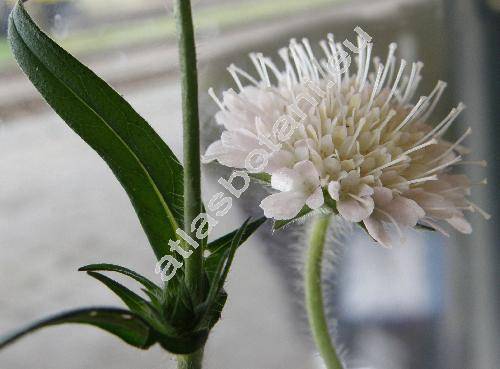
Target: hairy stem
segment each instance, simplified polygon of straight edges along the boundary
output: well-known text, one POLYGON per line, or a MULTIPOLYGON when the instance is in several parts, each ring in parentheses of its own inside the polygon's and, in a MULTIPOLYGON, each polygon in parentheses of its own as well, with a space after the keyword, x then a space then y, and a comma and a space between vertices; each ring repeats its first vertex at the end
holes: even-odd
MULTIPOLYGON (((184 173, 184 231, 195 240, 191 227, 191 223, 200 213, 202 209, 201 191, 200 148, 197 69, 196 53, 190 0, 176 0, 174 9, 177 25, 177 29, 182 87, 183 133, 184 173)), ((203 251, 201 246, 194 250, 190 257, 185 260, 185 276, 187 286, 195 300, 202 299, 202 273, 203 251)))
POLYGON ((178 369, 202 369, 203 349, 200 350, 190 355, 178 355, 177 357, 178 369))
MULTIPOLYGON (((175 0, 175 6, 174 11, 176 20, 181 78, 183 123, 184 193, 184 231, 194 239, 195 238, 191 229, 192 221, 202 212, 201 187, 199 114, 198 109, 198 90, 196 54, 191 5, 189 0, 175 0)), ((185 259, 185 277, 186 285, 194 301, 199 303, 203 297, 202 283, 203 279, 203 252, 201 244, 197 249, 193 249, 190 257, 185 259)), ((203 347, 196 352, 186 355, 178 355, 177 360, 179 369, 202 369, 203 347)))
POLYGON ((310 326, 316 346, 328 369, 342 369, 342 365, 338 357, 329 331, 324 306, 322 284, 322 262, 326 236, 330 220, 330 216, 319 216, 314 220, 306 262, 305 281, 305 291, 306 307, 310 326))

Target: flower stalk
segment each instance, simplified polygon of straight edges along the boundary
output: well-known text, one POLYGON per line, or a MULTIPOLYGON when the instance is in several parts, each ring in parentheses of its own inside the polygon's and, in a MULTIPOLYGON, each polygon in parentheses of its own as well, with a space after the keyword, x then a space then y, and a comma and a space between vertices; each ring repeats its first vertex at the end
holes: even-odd
MULTIPOLYGON (((183 123, 184 192, 184 231, 193 238, 191 223, 200 213, 202 209, 201 188, 200 149, 197 67, 194 31, 190 0, 175 0, 174 13, 176 21, 181 79, 183 123)), ((186 285, 194 301, 198 302, 203 299, 202 283, 203 279, 203 251, 201 246, 193 250, 190 257, 185 259, 185 279, 186 285)), ((179 369, 202 369, 203 347, 199 350, 189 355, 178 355, 177 360, 179 369)))
POLYGON ((326 236, 331 216, 318 216, 314 221, 307 255, 305 277, 305 293, 306 307, 310 326, 315 344, 328 369, 343 369, 342 365, 334 347, 332 339, 329 332, 324 306, 322 284, 322 263, 326 236))
MULTIPOLYGON (((176 0, 174 11, 177 26, 182 94, 183 131, 184 177, 184 231, 193 237, 190 225, 195 218, 202 210, 201 190, 200 181, 201 176, 200 163, 200 138, 199 129, 198 96, 197 67, 193 24, 190 0, 176 0)), ((185 261, 185 268, 186 283, 191 292, 193 297, 200 297, 202 277, 202 261, 203 250, 199 246, 185 261)))
POLYGON ((203 349, 200 350, 195 352, 195 353, 188 355, 178 355, 177 358, 178 369, 202 369, 203 349))

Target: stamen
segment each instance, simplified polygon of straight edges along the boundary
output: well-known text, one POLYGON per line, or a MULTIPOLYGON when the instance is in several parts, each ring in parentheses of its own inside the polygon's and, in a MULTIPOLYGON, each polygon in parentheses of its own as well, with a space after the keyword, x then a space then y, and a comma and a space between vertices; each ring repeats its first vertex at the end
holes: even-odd
POLYGON ((365 63, 361 85, 359 88, 359 91, 362 91, 364 87, 368 73, 369 69, 369 64, 373 45, 372 43, 368 43, 367 49, 367 53, 365 63))
POLYGON ((417 103, 411 110, 410 112, 402 122, 393 130, 393 134, 397 132, 407 124, 417 113, 422 104, 427 100, 427 97, 423 96, 422 96, 417 103))
POLYGON ((287 79, 287 85, 290 90, 291 88, 293 82, 293 84, 297 83, 297 77, 295 73, 295 71, 291 63, 289 56, 289 49, 287 48, 281 48, 278 52, 279 56, 281 57, 285 64, 287 79))
POLYGON ((459 103, 458 107, 457 105, 457 110, 455 114, 446 125, 441 128, 436 134, 437 137, 444 135, 451 125, 455 120, 461 112, 464 108, 465 110, 465 105, 461 103, 459 103))
POLYGON ((426 140, 432 136, 437 137, 439 136, 438 131, 443 128, 447 125, 452 124, 449 122, 453 122, 453 121, 460 113, 464 108, 464 105, 460 102, 457 107, 452 109, 448 115, 438 124, 434 128, 418 141, 418 143, 422 142, 426 140))
POLYGON ((471 183, 471 185, 469 186, 457 186, 445 189, 438 191, 440 193, 444 193, 451 192, 459 190, 467 190, 471 188, 473 186, 482 185, 486 185, 487 183, 487 178, 484 178, 483 180, 476 182, 471 183))
POLYGON ((404 182, 402 183, 413 184, 420 183, 430 181, 438 180, 438 176, 436 175, 431 175, 433 176, 429 176, 415 179, 404 182))
POLYGON ((467 203, 485 219, 488 220, 491 218, 491 215, 485 211, 477 205, 474 203, 468 200, 466 200, 467 203))
POLYGON ((393 42, 389 46, 389 48, 383 73, 377 93, 378 94, 383 87, 389 68, 389 66, 393 58, 394 53, 397 48, 397 44, 393 42))
POLYGON ((256 53, 250 53, 249 55, 252 62, 253 63, 256 70, 260 77, 261 81, 265 81, 265 78, 263 73, 261 64, 259 59, 256 53))
POLYGON ((415 72, 412 79, 410 76, 410 80, 407 86, 407 88, 405 94, 403 98, 402 104, 405 105, 410 101, 414 94, 416 90, 421 79, 421 75, 420 74, 421 70, 423 67, 423 63, 419 61, 419 62, 415 63, 415 72))
POLYGON ((368 174, 372 174, 376 172, 377 171, 382 170, 389 167, 393 165, 401 162, 407 160, 411 160, 411 158, 407 156, 400 155, 395 159, 385 164, 370 171, 368 174))
POLYGON ((433 139, 425 143, 414 147, 404 152, 397 157, 397 158, 390 162, 380 167, 374 169, 368 174, 370 174, 375 171, 384 169, 389 166, 393 166, 392 165, 404 160, 404 159, 412 159, 407 155, 409 154, 426 147, 437 143, 437 140, 433 139), (400 160, 401 157, 403 160, 400 160))
POLYGON ((392 118, 397 114, 396 111, 391 109, 387 114, 386 118, 385 119, 380 126, 380 127, 376 128, 381 131, 382 131, 392 118))
POLYGON ((361 85, 361 80, 363 73, 363 68, 365 64, 365 60, 366 50, 364 47, 360 49, 361 41, 359 35, 357 39, 358 48, 359 53, 357 61, 357 68, 356 85, 359 86, 361 85))
POLYGON ((429 162, 432 163, 433 163, 442 159, 452 152, 468 135, 472 132, 472 129, 469 127, 461 137, 452 145, 442 154, 436 158, 429 162))
POLYGON ((423 173, 422 176, 425 176, 436 172, 446 168, 447 167, 453 165, 458 162, 462 160, 462 158, 461 156, 457 156, 457 157, 448 162, 447 162, 436 167, 423 173))
POLYGON ((350 144, 347 150, 348 154, 350 152, 363 127, 366 123, 366 119, 364 118, 365 117, 361 118, 358 124, 358 126, 353 136, 350 144))
POLYGON ((446 83, 442 81, 438 81, 435 88, 434 89, 429 96, 429 99, 433 99, 431 104, 429 108, 422 117, 421 119, 425 122, 432 113, 437 105, 437 104, 441 97, 447 85, 446 83), (434 97, 435 94, 435 99, 434 97))
POLYGON ((263 77, 264 75, 264 81, 267 87, 271 87, 271 85, 269 75, 268 73, 266 64, 262 53, 258 53, 257 56, 262 72, 263 77))
POLYGON ((231 67, 231 66, 227 68, 227 69, 231 75, 233 79, 237 85, 238 88, 240 92, 243 91, 243 86, 235 70, 231 67))
POLYGON ((381 79, 384 68, 382 64, 379 64, 378 66, 376 79, 375 80, 370 98, 365 112, 369 112, 370 110, 375 97, 378 93, 379 89, 379 85, 381 84, 381 79))
POLYGON ((463 161, 458 165, 477 165, 481 167, 487 167, 487 161, 485 160, 476 160, 478 161, 470 160, 466 160, 468 161, 463 161))
POLYGON ((410 76, 407 83, 405 91, 402 98, 401 99, 401 103, 403 106, 408 97, 410 92, 410 90, 414 82, 415 77, 417 69, 417 65, 416 63, 412 63, 412 68, 410 74, 410 76))
POLYGON ((265 58, 263 59, 265 63, 271 70, 275 76, 278 81, 280 81, 283 79, 283 75, 272 60, 271 58, 265 58))
POLYGON ((318 68, 321 69, 317 60, 314 55, 308 39, 303 37, 302 42, 304 46, 311 65, 314 76, 316 81, 319 80, 318 69, 318 68))
POLYGON ((389 103, 393 96, 396 91, 398 85, 402 75, 407 63, 404 59, 401 59, 400 63, 400 67, 397 74, 395 81, 387 98, 382 107, 383 108, 389 103))
POLYGON ((227 111, 227 109, 223 103, 221 101, 216 95, 213 88, 211 86, 208 91, 209 96, 210 96, 219 107, 222 111, 227 111))
POLYGON ((258 84, 257 80, 252 77, 252 76, 242 69, 233 64, 231 64, 229 68, 230 68, 244 77, 250 82, 256 86, 258 86, 258 84))

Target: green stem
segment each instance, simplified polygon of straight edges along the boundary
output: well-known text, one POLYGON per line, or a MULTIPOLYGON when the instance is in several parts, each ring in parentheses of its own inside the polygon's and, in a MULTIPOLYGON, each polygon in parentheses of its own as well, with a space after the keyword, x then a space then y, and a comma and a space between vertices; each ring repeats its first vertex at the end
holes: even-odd
MULTIPOLYGON (((176 21, 181 79, 183 123, 184 191, 184 231, 195 239, 191 227, 192 221, 202 212, 201 187, 200 148, 198 102, 197 66, 194 33, 190 0, 176 0, 174 10, 176 21)), ((189 258, 185 258, 185 281, 193 299, 197 303, 201 301, 203 297, 202 283, 203 279, 203 251, 200 241, 200 246, 192 252, 189 258)), ((181 355, 177 356, 178 369, 202 369, 203 347, 196 352, 188 355, 181 355)))
POLYGON ((307 256, 305 276, 305 291, 306 307, 310 326, 316 346, 328 369, 342 369, 342 365, 338 357, 331 337, 329 331, 324 307, 322 285, 322 262, 326 236, 330 219, 330 217, 319 216, 315 220, 313 225, 309 248, 307 256))
POLYGON ((200 350, 190 355, 178 355, 177 357, 178 369, 202 369, 203 349, 200 350))
MULTIPOLYGON (((202 211, 201 189, 200 182, 201 177, 200 162, 200 149, 198 103, 198 90, 196 52, 190 0, 176 0, 174 9, 177 27, 180 67, 182 86, 183 132, 184 172, 184 231, 195 240, 191 227, 191 223, 202 211)), ((202 297, 202 275, 203 251, 201 246, 194 250, 190 257, 185 260, 185 274, 186 284, 194 299, 199 301, 202 297)))

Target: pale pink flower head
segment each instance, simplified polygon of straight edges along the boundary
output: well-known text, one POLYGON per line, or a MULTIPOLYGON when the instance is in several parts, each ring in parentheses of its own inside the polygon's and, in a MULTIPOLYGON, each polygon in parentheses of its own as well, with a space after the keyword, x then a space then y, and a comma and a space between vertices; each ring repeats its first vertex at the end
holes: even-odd
POLYGON ((256 70, 255 76, 233 65, 228 68, 236 83, 237 91, 230 89, 223 92, 221 101, 209 91, 221 109, 214 118, 224 128, 220 139, 210 145, 203 158, 206 163, 215 160, 224 165, 246 170, 261 179, 265 177, 276 192, 263 199, 260 205, 266 217, 281 221, 288 221, 313 211, 335 212, 348 221, 358 223, 380 244, 387 246, 403 239, 404 229, 419 226, 438 230, 446 234, 445 226, 450 226, 463 233, 471 233, 471 226, 464 216, 467 211, 489 216, 468 199, 472 186, 486 181, 474 183, 464 174, 452 174, 453 169, 460 164, 486 164, 482 161, 465 161, 468 150, 461 144, 471 132, 470 127, 454 142, 443 138, 464 107, 461 103, 445 117, 437 118, 432 114, 446 86, 445 82, 439 81, 429 93, 414 100, 423 67, 422 62, 408 63, 395 57, 396 44, 391 44, 383 64, 380 58, 372 58, 372 45, 359 38, 357 54, 351 53, 329 35, 327 40, 319 42, 323 55, 316 58, 307 39, 299 43, 292 39, 289 46, 279 51, 283 68, 261 54, 250 54, 256 70), (352 72, 348 69, 349 60, 355 60, 356 70, 352 72))

